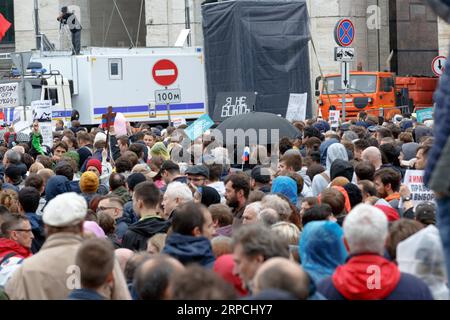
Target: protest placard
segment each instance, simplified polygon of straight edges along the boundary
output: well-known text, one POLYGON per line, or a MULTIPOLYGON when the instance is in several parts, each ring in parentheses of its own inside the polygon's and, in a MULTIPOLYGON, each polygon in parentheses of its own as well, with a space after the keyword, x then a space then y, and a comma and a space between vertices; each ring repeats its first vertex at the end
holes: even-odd
POLYGON ((329 121, 331 128, 337 128, 339 127, 340 111, 338 110, 330 110, 329 113, 329 121))
POLYGON ((187 128, 185 130, 186 135, 188 136, 191 141, 195 140, 210 128, 214 125, 214 121, 206 114, 205 114, 200 117, 193 123, 187 128))
POLYGON ((286 115, 286 119, 289 121, 305 121, 306 117, 307 97, 307 93, 299 94, 295 93, 291 93, 290 96, 286 115))
POLYGON ((429 201, 434 202, 435 198, 434 192, 426 186, 423 181, 424 174, 424 170, 406 170, 404 178, 404 183, 409 189, 411 193, 411 198, 415 207, 420 203, 429 201))

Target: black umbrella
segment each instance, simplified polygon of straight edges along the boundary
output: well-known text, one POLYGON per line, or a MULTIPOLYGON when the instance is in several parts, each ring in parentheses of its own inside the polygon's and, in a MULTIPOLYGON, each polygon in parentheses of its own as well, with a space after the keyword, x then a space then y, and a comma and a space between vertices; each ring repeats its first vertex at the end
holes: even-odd
POLYGON ((255 143, 253 138, 256 137, 258 144, 277 144, 282 137, 295 138, 299 136, 300 132, 294 125, 284 118, 271 113, 259 112, 252 112, 229 118, 222 122, 216 129, 219 130, 222 135, 224 144, 232 144, 245 137, 246 145, 255 143), (238 130, 236 129, 241 129, 246 133, 244 134, 238 130))

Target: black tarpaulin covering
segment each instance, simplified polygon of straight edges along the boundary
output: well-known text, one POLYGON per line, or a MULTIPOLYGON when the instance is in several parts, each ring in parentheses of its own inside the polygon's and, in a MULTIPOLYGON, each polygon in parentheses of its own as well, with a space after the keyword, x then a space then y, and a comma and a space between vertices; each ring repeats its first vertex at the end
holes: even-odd
POLYGON ((249 92, 254 91, 258 93, 256 103, 256 111, 276 113, 285 117, 290 93, 308 93, 307 119, 312 116, 311 105, 310 72, 308 44, 310 37, 307 6, 304 0, 240 0, 214 3, 202 6, 205 58, 208 93, 209 114, 213 115, 216 95, 219 92, 245 91, 249 92))

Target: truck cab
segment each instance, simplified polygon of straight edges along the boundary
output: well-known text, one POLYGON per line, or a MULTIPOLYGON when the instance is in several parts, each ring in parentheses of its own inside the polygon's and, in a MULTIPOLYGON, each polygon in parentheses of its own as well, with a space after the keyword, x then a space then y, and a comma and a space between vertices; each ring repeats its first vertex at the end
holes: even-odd
POLYGON ((387 119, 391 119, 395 114, 399 114, 400 110, 396 108, 396 96, 394 74, 387 72, 367 72, 355 71, 350 73, 350 82, 349 87, 346 92, 342 87, 340 74, 332 74, 317 78, 315 92, 317 99, 318 106, 324 119, 328 120, 330 110, 340 110, 342 115, 343 98, 345 94, 345 104, 346 120, 355 119, 360 111, 364 111, 368 114, 372 114, 378 116, 383 116, 387 119))
POLYGON ((52 112, 52 117, 53 121, 59 120, 63 120, 65 123, 70 122, 72 111, 72 93, 71 84, 69 80, 58 73, 53 73, 49 76, 42 79, 42 87, 40 100, 51 100, 53 105, 52 112))

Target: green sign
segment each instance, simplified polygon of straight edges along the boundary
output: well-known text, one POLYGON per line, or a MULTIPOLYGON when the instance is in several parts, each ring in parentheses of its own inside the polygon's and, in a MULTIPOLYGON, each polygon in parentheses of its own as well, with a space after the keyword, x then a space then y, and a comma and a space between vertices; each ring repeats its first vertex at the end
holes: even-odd
POLYGON ((434 109, 432 108, 425 108, 427 109, 423 109, 416 111, 416 118, 419 123, 422 123, 427 120, 431 120, 433 119, 433 115, 434 109))

